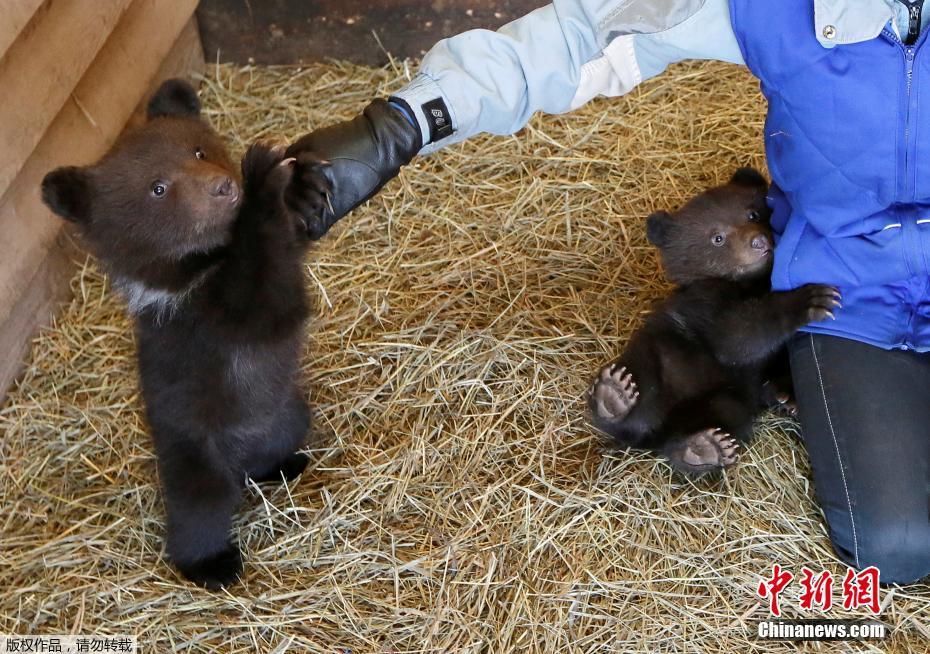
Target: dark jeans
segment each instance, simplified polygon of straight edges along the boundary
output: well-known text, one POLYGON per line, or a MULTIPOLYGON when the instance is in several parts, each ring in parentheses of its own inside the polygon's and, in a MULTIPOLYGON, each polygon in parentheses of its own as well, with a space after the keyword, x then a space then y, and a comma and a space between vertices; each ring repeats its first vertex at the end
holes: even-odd
POLYGON ((908 583, 930 574, 930 354, 885 350, 845 338, 799 333, 789 345, 792 372, 803 436, 811 461, 816 492, 827 522, 833 546, 842 560, 857 569, 878 566, 882 582, 908 583))

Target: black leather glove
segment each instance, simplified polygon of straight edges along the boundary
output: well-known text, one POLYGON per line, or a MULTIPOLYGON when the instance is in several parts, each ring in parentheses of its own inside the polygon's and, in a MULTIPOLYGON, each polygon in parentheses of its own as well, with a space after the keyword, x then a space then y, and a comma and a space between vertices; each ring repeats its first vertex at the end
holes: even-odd
POLYGON ((308 206, 302 214, 307 225, 308 236, 314 240, 320 238, 342 217, 375 194, 387 182, 398 174, 401 167, 409 162, 423 146, 419 129, 410 123, 400 110, 380 98, 367 105, 362 114, 351 120, 316 130, 304 136, 287 148, 285 156, 294 157, 303 152, 310 152, 331 164, 315 171, 324 175, 330 189, 325 206, 321 208, 308 206))

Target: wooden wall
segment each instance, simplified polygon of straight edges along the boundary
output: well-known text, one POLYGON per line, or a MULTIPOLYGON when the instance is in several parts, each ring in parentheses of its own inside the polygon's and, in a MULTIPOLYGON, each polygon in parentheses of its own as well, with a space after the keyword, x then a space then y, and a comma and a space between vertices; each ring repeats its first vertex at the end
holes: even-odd
POLYGON ((60 165, 91 163, 106 152, 146 97, 165 77, 188 76, 203 69, 203 56, 197 26, 192 17, 197 0, 1 0, 0 5, 0 88, 4 88, 4 102, 0 104, 0 401, 18 372, 32 338, 52 317, 60 302, 67 297, 76 254, 64 223, 43 207, 38 188, 44 174, 60 165))

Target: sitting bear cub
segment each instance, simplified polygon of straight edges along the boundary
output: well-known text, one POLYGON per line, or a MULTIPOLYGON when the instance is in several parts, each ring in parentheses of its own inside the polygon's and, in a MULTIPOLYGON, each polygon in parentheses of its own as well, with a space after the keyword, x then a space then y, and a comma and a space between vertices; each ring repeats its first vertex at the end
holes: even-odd
POLYGON ((253 144, 241 164, 241 179, 220 138, 200 116, 200 104, 194 89, 178 79, 165 82, 148 104, 148 122, 126 133, 97 164, 84 168, 64 167, 47 174, 42 185, 43 200, 55 213, 77 224, 86 242, 127 300, 135 319, 142 395, 157 457, 167 511, 167 553, 186 578, 211 589, 234 582, 243 567, 238 549, 230 538, 231 523, 247 475, 257 481, 295 478, 307 464, 307 456, 298 452, 309 431, 309 407, 295 380, 307 312, 302 261, 307 241, 304 212, 321 211, 328 189, 319 171, 323 163, 307 152, 296 160, 285 160, 282 151, 253 144))
POLYGON ((587 396, 594 424, 620 445, 651 450, 665 456, 673 467, 696 476, 735 463, 739 444, 750 439, 753 420, 764 408, 782 400, 773 389, 776 374, 782 377, 786 371, 775 369, 785 363, 784 344, 801 326, 828 318, 839 305, 839 293, 834 287, 812 284, 787 292, 771 292, 770 281, 773 253, 765 179, 754 169, 739 169, 727 184, 701 193, 672 215, 661 210, 647 219, 647 237, 659 249, 664 268, 676 287, 669 297, 657 305, 617 360, 601 369, 587 396))

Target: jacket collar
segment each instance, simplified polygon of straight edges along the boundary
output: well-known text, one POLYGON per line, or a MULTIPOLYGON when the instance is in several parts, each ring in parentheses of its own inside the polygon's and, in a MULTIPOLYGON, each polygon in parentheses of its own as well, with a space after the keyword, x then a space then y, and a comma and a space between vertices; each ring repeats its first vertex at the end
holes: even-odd
POLYGON ((862 42, 875 38, 894 15, 894 5, 896 0, 814 0, 816 37, 823 47, 831 48, 837 45, 862 42))

